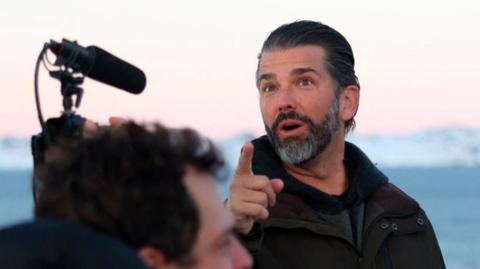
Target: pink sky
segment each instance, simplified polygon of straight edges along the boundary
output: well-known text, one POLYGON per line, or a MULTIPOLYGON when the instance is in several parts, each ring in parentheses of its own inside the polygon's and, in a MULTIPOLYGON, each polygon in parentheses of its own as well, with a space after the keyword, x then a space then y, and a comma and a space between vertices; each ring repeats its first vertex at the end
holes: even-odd
MULTIPOLYGON (((147 89, 139 96, 131 95, 102 84, 89 80, 84 84, 85 94, 79 113, 104 124, 110 115, 124 116, 142 121, 159 120, 171 126, 191 126, 212 137, 221 138, 242 132, 263 133, 263 127, 258 107, 254 78, 257 54, 264 39, 271 30, 283 23, 298 19, 320 20, 337 29, 347 37, 355 52, 357 73, 362 87, 360 111, 357 116, 357 133, 404 134, 422 128, 450 126, 480 127, 480 79, 480 39, 477 28, 480 23, 480 7, 475 1, 458 1, 450 3, 435 1, 404 1, 387 5, 380 1, 363 1, 322 4, 318 1, 299 0, 283 6, 274 1, 231 3, 227 1, 202 1, 192 4, 170 2, 163 4, 152 1, 135 1, 135 5, 118 3, 118 1, 89 1, 65 3, 67 1, 36 1, 25 8, 24 4, 11 1, 2 5, 0 17, 0 136, 11 135, 29 136, 39 130, 33 98, 33 66, 43 43, 52 38, 58 41, 63 37, 76 40, 85 46, 94 44, 143 69, 148 77, 147 89)), ((57 116, 61 108, 59 85, 42 70, 40 87, 45 117, 57 116)))

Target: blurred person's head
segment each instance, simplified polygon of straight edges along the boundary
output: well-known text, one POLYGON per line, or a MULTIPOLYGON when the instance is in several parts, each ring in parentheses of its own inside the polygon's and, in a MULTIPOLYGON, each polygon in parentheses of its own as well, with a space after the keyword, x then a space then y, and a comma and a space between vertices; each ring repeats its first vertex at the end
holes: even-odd
POLYGON ((211 142, 190 129, 168 129, 160 125, 142 126, 129 122, 119 127, 106 129, 90 138, 77 141, 61 141, 46 154, 46 159, 37 176, 38 198, 35 210, 36 218, 58 218, 72 220, 89 226, 100 232, 117 236, 129 245, 136 249, 145 264, 151 268, 250 268, 252 261, 245 249, 239 243, 232 233, 233 221, 229 211, 224 207, 217 187, 216 177, 223 164, 223 160, 211 142))

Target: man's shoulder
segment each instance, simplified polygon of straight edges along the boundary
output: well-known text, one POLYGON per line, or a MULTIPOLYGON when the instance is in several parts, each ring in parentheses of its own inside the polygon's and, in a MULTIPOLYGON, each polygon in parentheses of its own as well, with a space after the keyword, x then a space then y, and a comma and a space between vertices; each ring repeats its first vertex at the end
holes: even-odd
POLYGON ((399 188, 390 182, 387 182, 381 186, 374 192, 370 196, 367 200, 368 204, 374 203, 382 208, 384 212, 389 214, 396 215, 408 214, 418 212, 420 207, 417 201, 399 188))

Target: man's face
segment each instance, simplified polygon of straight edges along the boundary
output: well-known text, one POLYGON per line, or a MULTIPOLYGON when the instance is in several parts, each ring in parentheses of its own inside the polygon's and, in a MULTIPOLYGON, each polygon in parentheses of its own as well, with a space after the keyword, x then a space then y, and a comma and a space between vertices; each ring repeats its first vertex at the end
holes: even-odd
POLYGON ((326 52, 321 46, 308 45, 291 48, 273 50, 264 53, 261 58, 258 73, 258 81, 260 97, 260 107, 267 133, 277 153, 282 160, 288 163, 297 164, 310 160, 322 152, 329 144, 333 135, 341 128, 338 113, 338 102, 335 96, 335 83, 326 67, 326 52))
POLYGON ((193 247, 191 256, 194 262, 192 269, 231 269, 244 269, 252 267, 252 259, 244 247, 238 241, 233 233, 233 217, 224 205, 221 199, 217 184, 213 178, 208 173, 200 171, 193 167, 189 167, 183 180, 190 194, 193 198, 199 211, 200 225, 198 235, 193 247))

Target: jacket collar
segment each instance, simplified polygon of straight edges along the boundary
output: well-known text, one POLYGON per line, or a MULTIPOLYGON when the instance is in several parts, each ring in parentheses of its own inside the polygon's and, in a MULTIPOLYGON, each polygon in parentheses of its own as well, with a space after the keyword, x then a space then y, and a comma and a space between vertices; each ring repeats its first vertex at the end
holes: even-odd
POLYGON ((387 183, 379 188, 375 193, 373 193, 366 204, 365 213, 365 227, 367 227, 378 219, 386 217, 402 217, 414 214, 416 214, 420 208, 419 204, 412 198, 406 194, 394 185, 389 183, 387 183))
POLYGON ((381 186, 388 182, 387 177, 375 167, 375 166, 361 150, 353 144, 346 142, 345 149, 345 156, 344 161, 347 168, 347 172, 350 187, 341 200, 303 183, 298 180, 286 172, 282 165, 282 162, 276 154, 270 142, 266 136, 262 136, 252 141, 254 145, 254 154, 252 162, 252 168, 255 174, 260 174, 268 176, 270 178, 279 178, 283 180, 285 184, 284 191, 279 196, 279 200, 283 193, 287 193, 299 197, 308 205, 316 211, 326 214, 335 214, 343 210, 347 207, 357 205, 364 201, 368 196, 374 192, 381 186))

